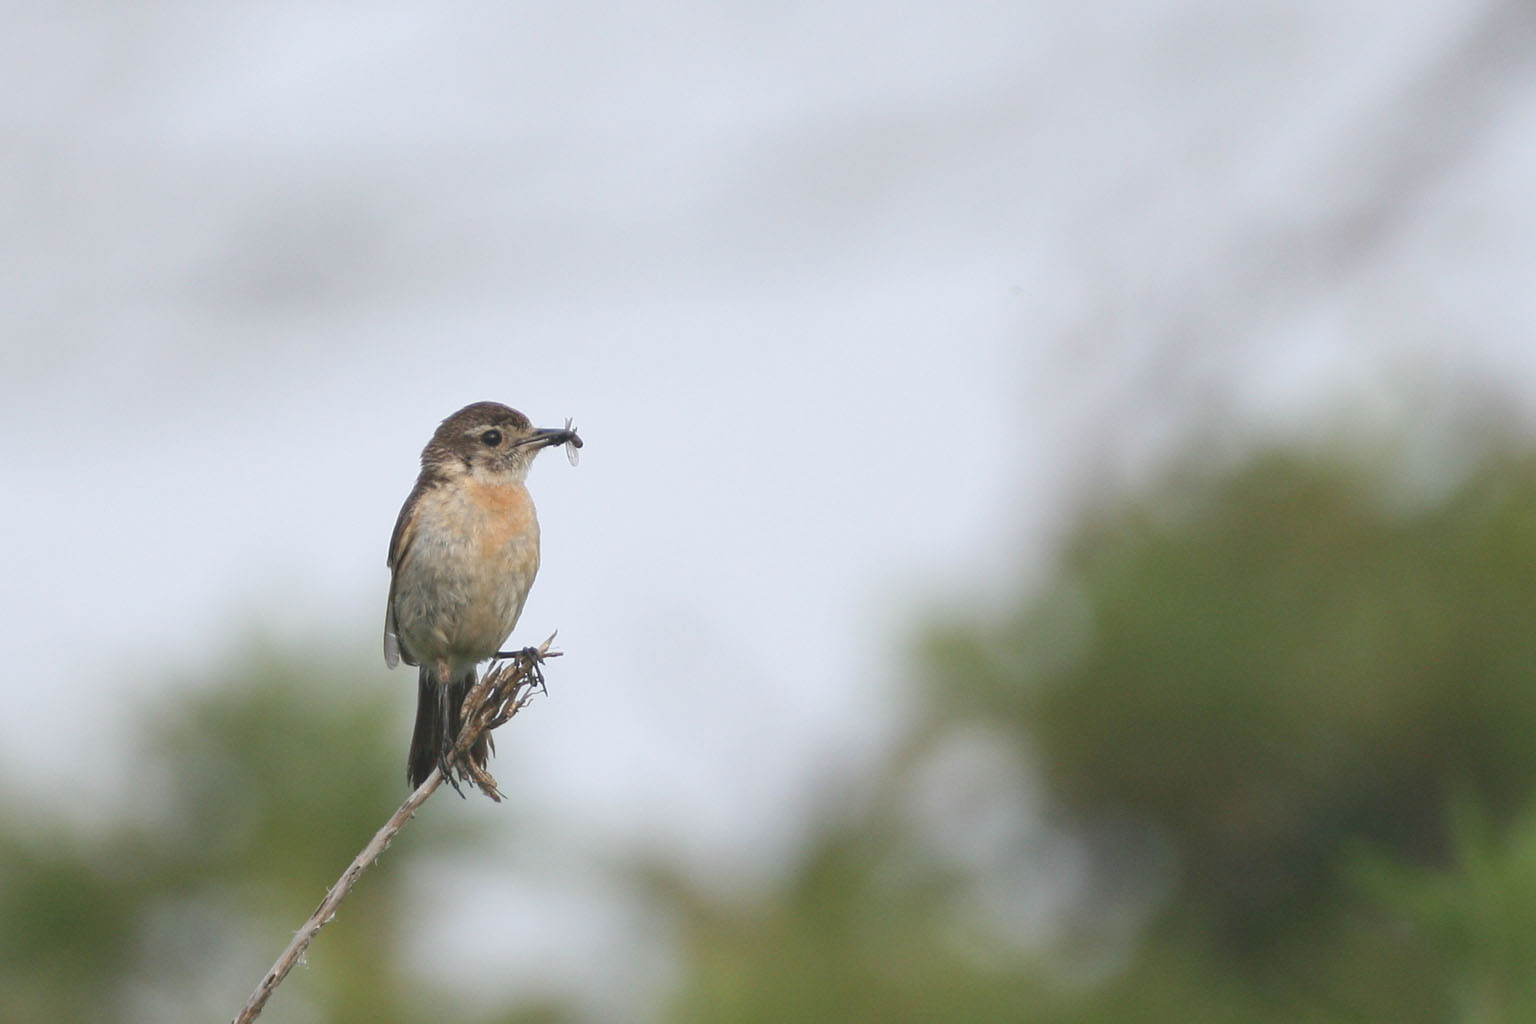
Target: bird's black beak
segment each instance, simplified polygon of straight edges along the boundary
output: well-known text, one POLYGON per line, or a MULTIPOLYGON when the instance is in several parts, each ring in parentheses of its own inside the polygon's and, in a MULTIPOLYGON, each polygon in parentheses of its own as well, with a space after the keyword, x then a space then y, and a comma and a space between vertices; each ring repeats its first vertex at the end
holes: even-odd
POLYGON ((539 449, 545 447, 568 444, 576 448, 583 447, 583 442, 574 429, 568 428, 539 428, 519 441, 519 445, 539 449))

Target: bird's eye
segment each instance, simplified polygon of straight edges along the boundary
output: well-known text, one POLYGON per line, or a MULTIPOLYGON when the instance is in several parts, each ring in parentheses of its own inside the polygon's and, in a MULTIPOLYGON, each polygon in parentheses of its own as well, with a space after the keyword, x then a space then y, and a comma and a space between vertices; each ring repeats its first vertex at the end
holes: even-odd
POLYGON ((483 432, 480 436, 481 441, 486 445, 490 447, 497 447, 502 441, 502 433, 496 429, 490 429, 483 432))

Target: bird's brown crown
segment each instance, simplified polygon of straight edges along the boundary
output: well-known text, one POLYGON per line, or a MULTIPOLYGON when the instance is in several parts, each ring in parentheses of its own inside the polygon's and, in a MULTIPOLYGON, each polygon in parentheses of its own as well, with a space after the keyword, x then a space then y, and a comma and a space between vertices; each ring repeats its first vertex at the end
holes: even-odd
POLYGON ((461 409, 443 420, 422 453, 423 470, 449 471, 460 465, 465 470, 480 468, 492 470, 526 468, 537 449, 526 442, 536 433, 529 419, 520 412, 497 402, 477 402, 461 409))

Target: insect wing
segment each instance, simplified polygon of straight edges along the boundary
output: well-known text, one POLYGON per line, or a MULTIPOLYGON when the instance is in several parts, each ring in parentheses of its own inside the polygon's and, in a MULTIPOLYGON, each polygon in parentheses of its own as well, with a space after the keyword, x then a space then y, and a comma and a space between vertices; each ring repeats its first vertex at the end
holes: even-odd
MULTIPOLYGON (((579 459, 579 449, 573 440, 567 440, 564 446, 567 457, 570 465, 574 467, 578 465, 579 459)), ((573 424, 573 418, 567 417, 565 425, 565 429, 572 432, 573 424)))

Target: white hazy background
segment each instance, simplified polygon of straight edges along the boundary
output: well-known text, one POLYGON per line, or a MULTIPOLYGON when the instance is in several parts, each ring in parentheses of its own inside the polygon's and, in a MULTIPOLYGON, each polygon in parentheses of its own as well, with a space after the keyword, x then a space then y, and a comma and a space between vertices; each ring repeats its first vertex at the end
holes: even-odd
POLYGON ((645 850, 725 881, 770 880, 812 813, 878 755, 901 721, 904 654, 925 613, 1017 587, 1096 480, 1132 478, 1199 424, 1218 420, 1234 439, 1436 416, 1440 395, 1492 381, 1521 410, 1536 396, 1536 17, 1527 3, 1380 0, 810 3, 141 3, 9 4, 0 36, 0 479, 4 479, 0 768, 10 789, 67 787, 83 819, 117 802, 112 767, 132 746, 121 725, 260 637, 343 650, 400 696, 402 757, 415 682, 379 657, 387 536, 437 421, 468 401, 499 399, 554 427, 572 415, 588 443, 578 470, 548 452, 530 480, 544 523, 544 568, 513 642, 561 633, 550 697, 503 742, 497 774, 526 781, 511 810, 464 806, 509 821, 507 862, 482 864, 474 900, 441 915, 489 936, 481 949, 515 989, 577 987, 595 1006, 624 1006, 665 970, 664 958, 615 971, 616 952, 653 942, 632 910, 524 851, 529 843, 645 850), (59 761, 54 724, 68 722, 79 761, 59 761))

